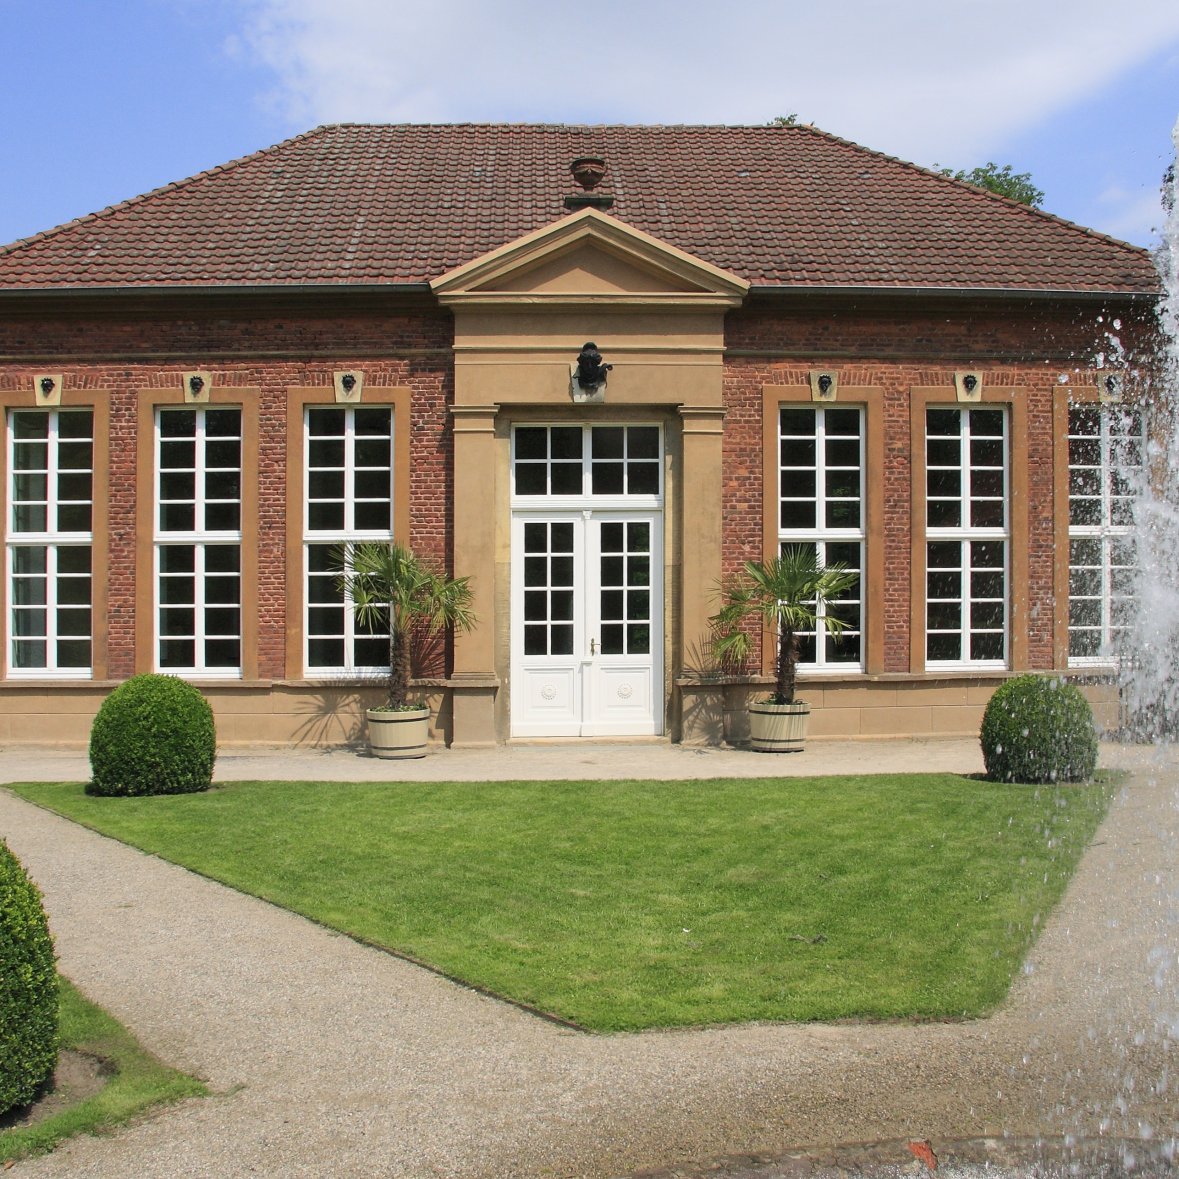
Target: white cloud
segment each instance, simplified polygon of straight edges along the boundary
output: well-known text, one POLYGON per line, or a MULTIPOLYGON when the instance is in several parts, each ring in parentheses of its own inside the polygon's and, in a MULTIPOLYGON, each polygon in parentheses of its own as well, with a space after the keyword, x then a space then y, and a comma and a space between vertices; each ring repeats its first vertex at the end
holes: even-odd
POLYGON ((1101 0, 937 0, 849 0, 820 12, 812 0, 736 0, 725 7, 699 0, 601 0, 589 8, 529 0, 438 0, 237 0, 243 12, 242 40, 273 70, 278 83, 274 99, 297 126, 339 121, 481 121, 761 122, 791 110, 833 132, 920 162, 975 163, 997 143, 1093 92, 1179 36, 1179 6, 1172 0, 1124 0, 1114 12, 1101 0))

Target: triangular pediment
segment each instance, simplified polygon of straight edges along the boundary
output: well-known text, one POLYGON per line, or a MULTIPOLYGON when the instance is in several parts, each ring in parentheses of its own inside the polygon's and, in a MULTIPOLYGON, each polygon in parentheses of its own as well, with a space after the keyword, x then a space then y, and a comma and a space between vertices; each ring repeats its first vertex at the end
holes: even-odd
POLYGON ((430 285, 443 303, 630 303, 736 305, 749 287, 746 281, 594 209, 586 209, 496 249, 437 278, 430 285))

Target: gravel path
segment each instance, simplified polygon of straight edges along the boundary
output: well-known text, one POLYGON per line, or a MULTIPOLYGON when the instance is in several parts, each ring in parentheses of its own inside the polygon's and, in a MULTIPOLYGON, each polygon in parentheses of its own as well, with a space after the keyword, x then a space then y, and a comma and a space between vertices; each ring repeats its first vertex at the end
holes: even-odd
MULTIPOLYGON (((1119 1138, 1161 1167, 1179 1126, 1172 1074, 1179 1027, 1177 972, 1179 765, 1107 748, 1103 760, 1140 762, 1002 1010, 987 1021, 923 1025, 757 1025, 698 1031, 593 1037, 553 1025, 43 812, 0 790, 0 831, 44 891, 64 972, 165 1060, 207 1079, 217 1095, 184 1103, 103 1139, 80 1139, 12 1169, 20 1176, 462 1176, 618 1176, 645 1169, 661 1175, 816 1175, 924 1173, 903 1142, 923 1138, 969 1165, 971 1142, 991 1159, 1021 1139, 1093 1140, 1090 1175, 1119 1138)), ((472 777, 715 776, 730 756, 639 745, 483 752, 472 777), (684 772, 693 760, 711 767, 707 775, 684 772)), ((866 758, 875 770, 928 768, 956 753, 959 769, 970 771, 971 743, 832 743, 807 752, 832 772, 866 758)), ((223 758, 220 774, 238 777, 328 777, 332 759, 317 756, 318 769, 281 772, 277 759, 223 758)), ((68 776, 68 759, 39 753, 27 765, 21 752, 0 752, 0 780, 68 776)), ((467 777, 452 750, 397 776, 467 777)), ((774 771, 817 772, 794 758, 779 758, 774 771)), ((764 774, 767 759, 734 753, 764 774)))

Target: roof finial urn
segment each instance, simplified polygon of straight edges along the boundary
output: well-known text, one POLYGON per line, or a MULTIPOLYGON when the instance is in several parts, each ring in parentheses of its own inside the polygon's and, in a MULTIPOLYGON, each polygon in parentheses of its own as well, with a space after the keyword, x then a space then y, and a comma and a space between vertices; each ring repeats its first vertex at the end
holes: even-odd
POLYGON ((576 182, 587 192, 593 190, 605 176, 607 168, 604 158, 595 156, 583 156, 573 160, 570 165, 570 170, 576 182))

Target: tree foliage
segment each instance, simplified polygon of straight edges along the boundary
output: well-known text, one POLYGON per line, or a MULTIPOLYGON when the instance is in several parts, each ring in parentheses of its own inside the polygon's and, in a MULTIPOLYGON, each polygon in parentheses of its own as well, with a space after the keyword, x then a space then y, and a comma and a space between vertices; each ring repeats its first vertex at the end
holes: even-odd
POLYGON ((340 589, 351 602, 360 629, 371 634, 384 633, 388 637, 390 670, 387 709, 395 711, 413 707, 408 700, 411 675, 411 642, 416 627, 432 633, 448 627, 469 631, 475 624, 468 576, 453 580, 405 547, 394 542, 372 541, 345 544, 337 551, 340 589))
POLYGON ((714 648, 719 659, 742 663, 750 653, 751 641, 744 624, 754 618, 778 634, 773 704, 794 704, 796 671, 799 655, 798 632, 818 631, 838 635, 846 624, 834 612, 821 608, 845 595, 858 582, 858 574, 847 571, 843 564, 819 565, 815 549, 808 546, 787 547, 780 555, 765 562, 746 561, 741 574, 723 584, 724 605, 710 620, 716 634, 714 648))
POLYGON ((0 839, 0 1114, 31 1102, 55 1069, 58 1053, 58 993, 54 949, 39 891, 5 843, 0 839))
POLYGON ((92 777, 86 788, 88 794, 103 796, 136 796, 189 793, 207 790, 210 786, 216 754, 215 724, 211 706, 194 685, 173 676, 148 672, 123 682, 103 701, 92 725, 89 748, 92 777))
POLYGON ((1098 738, 1090 705, 1077 685, 1055 677, 1027 674, 1005 681, 993 694, 984 712, 979 739, 989 781, 1032 783, 1078 782, 1091 780, 1098 759, 1098 738))
POLYGON ((1045 193, 1033 184, 1030 172, 1015 173, 1011 164, 1000 166, 993 162, 967 170, 954 170, 950 168, 937 168, 941 175, 977 186, 1035 208, 1041 207, 1045 193))

